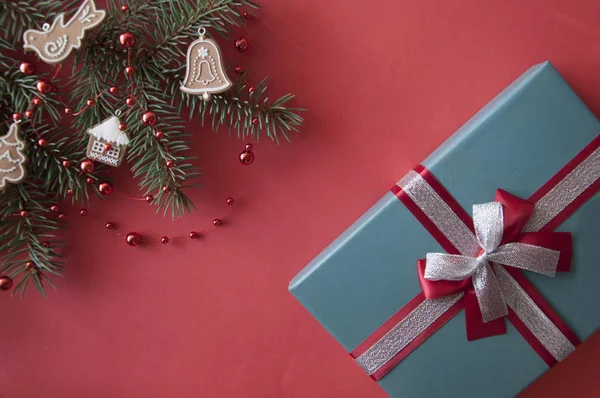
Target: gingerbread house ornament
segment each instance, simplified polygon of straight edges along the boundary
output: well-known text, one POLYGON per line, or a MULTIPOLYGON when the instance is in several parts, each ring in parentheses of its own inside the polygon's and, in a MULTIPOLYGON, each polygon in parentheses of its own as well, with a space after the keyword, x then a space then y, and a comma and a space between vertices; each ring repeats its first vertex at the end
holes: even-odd
POLYGON ((117 116, 112 116, 101 123, 88 130, 88 134, 90 135, 87 150, 87 158, 118 168, 124 158, 129 139, 125 133, 119 129, 120 122, 117 116))

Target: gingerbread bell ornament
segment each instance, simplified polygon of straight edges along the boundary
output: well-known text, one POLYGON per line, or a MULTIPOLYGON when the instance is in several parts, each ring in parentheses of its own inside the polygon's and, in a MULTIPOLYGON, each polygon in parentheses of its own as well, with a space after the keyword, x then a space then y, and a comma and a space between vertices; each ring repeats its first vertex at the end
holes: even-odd
POLYGON ((226 92, 232 85, 225 71, 220 50, 216 42, 205 37, 206 31, 203 27, 198 30, 201 37, 190 44, 187 53, 187 64, 186 75, 180 89, 188 94, 201 95, 206 102, 210 100, 212 94, 226 92))

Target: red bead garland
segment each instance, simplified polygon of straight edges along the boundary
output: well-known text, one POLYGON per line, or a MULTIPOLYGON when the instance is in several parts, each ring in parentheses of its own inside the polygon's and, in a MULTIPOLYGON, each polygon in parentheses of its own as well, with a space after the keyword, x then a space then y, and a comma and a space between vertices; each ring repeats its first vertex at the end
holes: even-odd
POLYGON ((20 72, 26 75, 30 75, 35 73, 35 66, 28 62, 22 62, 19 67, 20 72))
POLYGON ((248 40, 244 37, 240 37, 234 41, 234 46, 237 51, 242 52, 246 51, 248 49, 249 45, 249 44, 248 40))
POLYGON ((146 111, 142 116, 142 122, 147 125, 149 126, 153 126, 156 125, 157 121, 157 117, 155 113, 150 111, 146 111))
POLYGON ((93 161, 87 159, 83 161, 82 161, 80 165, 80 168, 84 173, 89 174, 93 173, 95 169, 95 167, 93 161))
POLYGON ((244 150, 244 151, 240 153, 239 157, 240 163, 242 163, 244 165, 249 165, 253 163, 254 159, 254 155, 252 151, 248 150, 244 150))
POLYGON ((142 239, 140 234, 136 232, 131 232, 127 234, 125 239, 127 244, 130 246, 134 247, 139 245, 140 244, 142 239))
POLYGON ((109 196, 113 191, 113 188, 111 184, 107 182, 102 182, 98 187, 99 192, 103 195, 105 196, 109 196))
POLYGON ((45 80, 41 80, 36 83, 36 88, 38 92, 42 94, 46 94, 50 93, 53 89, 52 85, 49 81, 45 80))
POLYGON ((119 40, 122 46, 126 48, 129 48, 133 46, 135 42, 135 36, 128 32, 124 32, 126 33, 122 33, 119 37, 119 40))
POLYGON ((13 283, 11 278, 7 276, 1 276, 0 279, 0 290, 6 291, 10 289, 11 288, 13 283))

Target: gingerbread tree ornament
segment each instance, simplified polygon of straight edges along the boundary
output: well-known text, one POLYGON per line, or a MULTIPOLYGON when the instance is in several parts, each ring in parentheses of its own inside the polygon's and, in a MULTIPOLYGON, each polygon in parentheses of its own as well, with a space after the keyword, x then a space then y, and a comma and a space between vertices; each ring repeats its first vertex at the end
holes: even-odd
POLYGON ((27 158, 25 153, 26 145, 19 135, 20 131, 19 123, 13 123, 10 127, 7 135, 0 137, 0 190, 6 189, 8 183, 17 184, 23 181, 26 176, 26 170, 25 165, 27 158))

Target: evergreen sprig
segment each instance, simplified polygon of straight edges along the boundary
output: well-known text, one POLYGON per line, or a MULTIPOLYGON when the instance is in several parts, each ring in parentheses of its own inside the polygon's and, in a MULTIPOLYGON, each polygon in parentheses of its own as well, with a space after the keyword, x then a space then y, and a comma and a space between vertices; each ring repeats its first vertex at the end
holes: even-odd
POLYGON ((204 27, 209 35, 227 38, 230 29, 245 24, 244 13, 252 14, 259 6, 250 0, 130 0, 124 13, 119 2, 109 0, 106 5, 107 14, 101 25, 86 33, 82 46, 75 54, 69 85, 59 84, 59 92, 43 95, 37 92, 36 83, 49 75, 25 75, 19 72, 19 57, 22 35, 27 28, 40 29, 43 23, 50 22, 61 12, 73 13, 81 0, 55 1, 50 0, 18 1, 0 3, 0 121, 10 119, 14 112, 24 112, 36 95, 43 100, 32 119, 21 122, 22 135, 28 143, 28 178, 20 185, 10 185, 0 193, 0 273, 15 278, 22 275, 13 292, 22 295, 30 282, 45 296, 45 283, 52 285, 48 275, 61 275, 64 268, 56 249, 64 243, 56 239, 55 232, 64 225, 49 208, 59 200, 67 199, 75 203, 86 203, 91 192, 99 195, 97 185, 86 181, 97 182, 103 167, 97 163, 97 171, 88 175, 82 173, 78 165, 86 156, 89 129, 116 113, 127 125, 126 133, 130 139, 127 150, 127 160, 144 196, 152 194, 157 210, 175 217, 193 209, 194 205, 185 192, 186 188, 198 185, 189 182, 199 173, 188 150, 194 137, 185 131, 185 120, 197 120, 212 127, 215 131, 224 126, 240 138, 252 137, 258 141, 262 135, 279 143, 280 137, 289 140, 290 132, 296 132, 303 121, 297 108, 288 108, 288 102, 294 98, 291 93, 269 102, 266 78, 249 90, 246 72, 237 75, 232 89, 225 93, 214 95, 209 103, 179 90, 185 71, 187 46, 198 36, 198 27, 204 27), (130 53, 119 43, 119 34, 131 32, 137 40, 130 53), (68 98, 72 109, 85 111, 75 118, 65 120, 63 98, 68 98), (153 111, 158 117, 157 126, 149 127, 142 122, 142 113, 153 111), (136 71, 132 78, 125 75, 124 70, 129 63, 136 71), (130 107, 124 103, 132 95, 137 103, 130 107), (40 135, 47 141, 48 145, 38 145, 40 135), (87 99, 95 99, 94 106, 86 107, 87 99), (164 139, 157 139, 155 131, 164 132, 164 139), (117 94, 107 91, 113 86, 118 88, 117 94), (68 168, 63 165, 64 159, 72 162, 68 168), (174 167, 167 167, 167 161, 174 161, 174 167), (71 123, 68 131, 60 126, 71 123), (27 210, 27 217, 20 216, 22 210, 27 210))
POLYGON ((45 95, 37 92, 36 83, 41 79, 49 80, 48 74, 25 75, 19 71, 19 54, 14 43, 20 40, 26 28, 36 26, 54 17, 64 6, 74 2, 41 1, 33 8, 29 2, 20 8, 25 2, 3 2, 0 6, 0 123, 0 136, 7 132, 13 113, 23 113, 32 107, 32 100, 37 97, 43 101, 35 109, 33 118, 20 121, 21 137, 27 144, 27 179, 18 185, 8 185, 0 194, 0 274, 15 278, 21 277, 13 289, 13 294, 23 295, 31 282, 44 297, 46 283, 54 287, 49 275, 61 275, 63 271, 61 256, 56 250, 65 244, 56 238, 55 233, 65 225, 58 220, 58 214, 50 210, 51 206, 66 198, 79 203, 86 202, 91 190, 98 192, 96 188, 85 181, 89 177, 98 182, 97 173, 82 175, 78 163, 85 158, 85 148, 69 139, 69 134, 60 125, 62 115, 56 93, 45 95), (72 167, 63 167, 63 159, 72 161, 72 167), (39 138, 46 140, 46 145, 39 145, 39 138), (26 210, 26 217, 20 214, 26 210))

